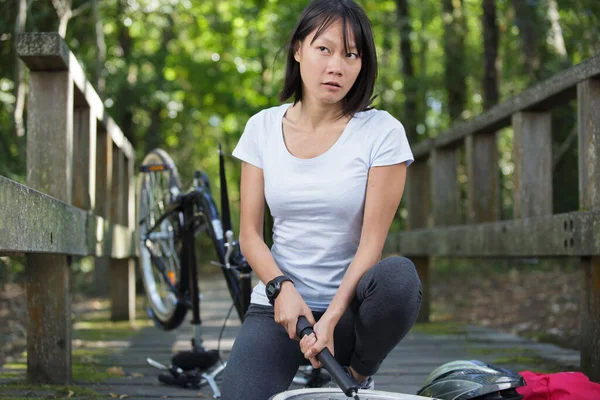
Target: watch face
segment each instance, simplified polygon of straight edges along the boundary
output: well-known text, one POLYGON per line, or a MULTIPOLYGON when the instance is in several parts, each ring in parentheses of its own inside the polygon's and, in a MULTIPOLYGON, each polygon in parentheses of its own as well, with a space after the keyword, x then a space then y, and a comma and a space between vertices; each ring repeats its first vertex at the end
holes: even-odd
POLYGON ((272 297, 277 291, 277 286, 276 284, 271 282, 266 287, 266 293, 268 297, 272 297))

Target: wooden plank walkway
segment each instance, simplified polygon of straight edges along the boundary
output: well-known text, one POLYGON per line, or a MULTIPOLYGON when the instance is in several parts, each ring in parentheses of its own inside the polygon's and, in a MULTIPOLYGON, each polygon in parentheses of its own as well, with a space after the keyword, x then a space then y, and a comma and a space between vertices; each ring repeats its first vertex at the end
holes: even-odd
MULTIPOLYGON (((518 371, 527 370, 550 372, 555 371, 578 370, 579 353, 552 345, 539 343, 485 328, 448 323, 434 323, 426 325, 417 325, 411 332, 390 354, 375 377, 376 389, 381 390, 415 394, 431 371, 443 363, 459 359, 477 359, 518 371)), ((150 357, 164 364, 169 364, 173 352, 190 349, 191 326, 187 323, 173 332, 165 332, 153 327, 143 328, 129 339, 85 340, 75 340, 73 348, 77 351, 101 349, 112 354, 97 361, 97 369, 122 368, 124 376, 114 377, 94 383, 78 381, 74 383, 94 391, 103 397, 136 399, 147 398, 212 398, 212 392, 207 386, 197 390, 176 388, 160 384, 157 379, 159 371, 147 365, 146 358, 150 357)), ((206 348, 214 349, 220 346, 222 357, 226 361, 240 323, 231 315, 219 345, 218 338, 224 319, 231 304, 223 280, 216 277, 200 285, 204 295, 202 314, 203 323, 202 330, 206 348)), ((0 398, 15 397, 43 397, 49 394, 42 388, 25 388, 8 385, 0 387, 0 398)), ((11 378, 9 369, 0 369, 0 384, 23 378, 23 372, 12 371, 15 375, 11 378)), ((74 393, 73 398, 88 398, 71 389, 74 393)))

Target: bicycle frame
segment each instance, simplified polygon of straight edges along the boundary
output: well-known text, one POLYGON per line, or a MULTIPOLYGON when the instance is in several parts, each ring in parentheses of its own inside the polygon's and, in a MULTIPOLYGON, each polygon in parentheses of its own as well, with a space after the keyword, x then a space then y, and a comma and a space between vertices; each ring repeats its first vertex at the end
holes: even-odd
MULTIPOLYGON (((149 251, 153 262, 161 273, 170 290, 187 308, 192 310, 194 329, 201 324, 200 315, 200 303, 195 242, 195 237, 207 229, 217 256, 217 263, 222 269, 239 317, 242 322, 249 304, 244 304, 241 294, 244 290, 249 291, 250 278, 251 268, 241 253, 239 245, 235 240, 231 229, 224 233, 219 213, 211 193, 209 180, 207 175, 200 171, 195 171, 192 188, 185 194, 176 193, 173 199, 167 206, 165 211, 148 231, 143 241, 149 251), (182 281, 189 282, 189 287, 176 287, 167 276, 166 269, 161 257, 154 253, 153 249, 147 242, 154 230, 166 219, 175 214, 183 215, 179 220, 179 230, 182 236, 181 266, 182 281)), ((194 332, 195 342, 200 344, 201 340, 198 333, 194 332)), ((229 209, 229 204, 222 204, 223 208, 229 209)), ((153 313, 150 309, 150 317, 156 319, 153 313)), ((224 174, 223 167, 220 174, 224 174)))

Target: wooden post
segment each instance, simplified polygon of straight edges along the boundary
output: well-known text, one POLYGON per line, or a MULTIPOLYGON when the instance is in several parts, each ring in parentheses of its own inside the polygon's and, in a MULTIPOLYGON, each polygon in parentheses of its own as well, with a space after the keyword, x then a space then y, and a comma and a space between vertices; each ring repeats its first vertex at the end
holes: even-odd
POLYGON ((96 118, 88 107, 76 108, 74 112, 74 147, 73 155, 74 159, 73 192, 73 205, 81 208, 85 210, 93 210, 95 206, 96 166, 96 118))
POLYGON ((532 112, 523 112, 513 115, 512 122, 514 133, 513 155, 514 159, 514 219, 553 214, 552 192, 552 148, 551 125, 551 114, 547 112, 536 113, 532 112))
POLYGON ((454 148, 435 148, 432 153, 432 179, 431 183, 432 187, 432 202, 433 226, 447 226, 460 224, 461 220, 460 213, 460 195, 458 179, 458 150, 454 148))
MULTIPOLYGON (((110 279, 111 320, 115 321, 124 320, 135 320, 135 273, 133 259, 111 259, 110 264, 110 279)), ((115 147, 113 150, 113 189, 111 194, 112 200, 112 223, 128 226, 128 215, 129 175, 127 161, 124 153, 115 147)))
MULTIPOLYGON (((96 215, 100 216, 107 220, 111 220, 111 204, 113 184, 113 146, 112 139, 109 133, 102 126, 98 128, 97 139, 96 190, 96 202, 96 215)), ((104 246, 104 255, 95 259, 94 274, 95 290, 97 295, 106 296, 109 294, 108 274, 110 261, 110 257, 106 253, 110 244, 106 243, 104 246)))
MULTIPOLYGON (((34 383, 68 384, 71 380, 71 264, 70 257, 62 255, 29 254, 26 265, 27 281, 26 287, 29 318, 27 333, 27 379, 34 383)), ((73 85, 68 71, 49 72, 32 70, 30 74, 27 121, 28 125, 27 146, 27 185, 50 195, 70 204, 72 200, 73 100, 73 85)), ((52 242, 61 233, 48 226, 47 231, 48 241, 52 242)))
POLYGON ((466 158, 468 182, 467 195, 468 202, 467 215, 467 219, 468 223, 474 223, 495 221, 499 219, 500 215, 497 137, 495 133, 483 133, 466 137, 466 158))
MULTIPOLYGON (((579 146, 579 178, 580 206, 581 210, 600 209, 600 116, 597 112, 600 108, 600 80, 588 80, 578 84, 578 124, 579 146)), ((600 256, 581 258, 582 278, 581 328, 580 342, 581 356, 581 369, 592 381, 600 382, 600 256)))
MULTIPOLYGON (((430 198, 429 193, 430 175, 428 161, 426 160, 417 160, 408 168, 407 172, 406 193, 405 197, 407 202, 407 229, 411 230, 425 228, 428 226, 429 213, 429 204, 430 198)), ((417 322, 428 322, 430 317, 430 305, 431 301, 430 284, 430 257, 426 256, 411 257, 411 260, 415 265, 423 287, 423 294, 421 307, 417 322)), ((402 254, 402 247, 398 250, 402 254)))

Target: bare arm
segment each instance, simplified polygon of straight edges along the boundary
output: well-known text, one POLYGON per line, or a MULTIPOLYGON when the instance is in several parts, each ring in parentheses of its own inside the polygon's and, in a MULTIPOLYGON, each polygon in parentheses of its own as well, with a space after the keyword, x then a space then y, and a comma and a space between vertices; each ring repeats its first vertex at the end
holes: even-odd
POLYGON ((268 247, 263 239, 264 199, 264 180, 262 168, 261 169, 243 161, 242 166, 240 195, 241 199, 240 222, 240 246, 242 252, 254 271, 265 284, 274 278, 282 274, 275 261, 268 247))

